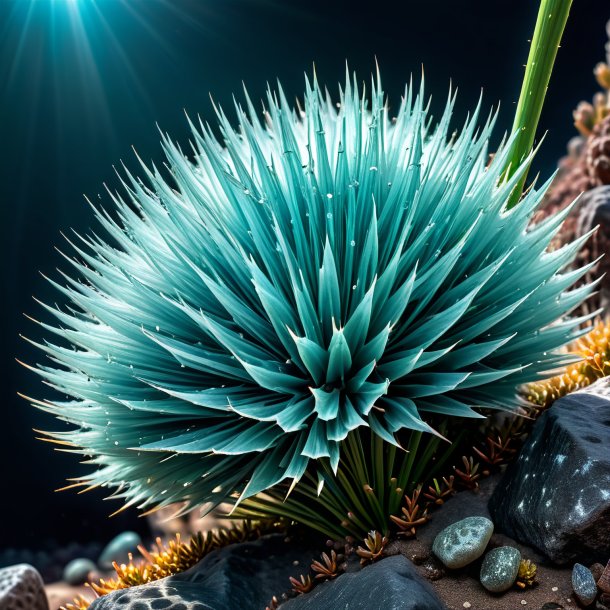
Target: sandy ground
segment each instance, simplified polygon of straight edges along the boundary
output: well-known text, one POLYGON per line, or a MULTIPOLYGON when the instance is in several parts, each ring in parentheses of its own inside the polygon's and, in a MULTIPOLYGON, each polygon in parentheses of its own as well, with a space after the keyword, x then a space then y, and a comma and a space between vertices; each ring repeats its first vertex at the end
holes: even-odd
POLYGON ((91 589, 83 585, 79 586, 71 586, 63 582, 50 583, 52 584, 45 585, 50 610, 57 610, 62 606, 73 601, 79 594, 88 599, 93 600, 95 596, 91 589))

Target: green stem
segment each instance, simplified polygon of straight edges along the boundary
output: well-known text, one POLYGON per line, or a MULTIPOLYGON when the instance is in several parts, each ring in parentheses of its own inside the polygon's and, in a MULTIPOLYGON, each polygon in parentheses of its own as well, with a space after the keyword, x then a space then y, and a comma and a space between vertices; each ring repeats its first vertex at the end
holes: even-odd
MULTIPOLYGON (((335 517, 339 523, 346 519, 348 510, 341 507, 337 503, 333 504, 326 496, 329 495, 323 492, 318 496, 316 488, 309 487, 307 483, 303 482, 298 489, 298 494, 306 497, 315 504, 318 504, 323 507, 335 517)), ((291 501, 289 497, 284 503, 292 502, 290 503, 292 504, 301 502, 298 500, 291 501)), ((334 499, 331 495, 331 500, 334 499)))
POLYGON ((461 430, 457 437, 452 441, 450 446, 443 452, 441 454, 439 458, 435 463, 428 475, 430 481, 441 471, 448 460, 455 452, 461 446, 461 442, 465 435, 465 431, 461 430))
MULTIPOLYGON (((441 440, 438 436, 430 434, 426 447, 423 453, 419 458, 418 463, 412 473, 411 481, 416 485, 423 483, 423 479, 425 479, 424 472, 430 466, 432 458, 434 455, 441 440)), ((406 488, 410 491, 409 481, 406 488)))
POLYGON ((328 522, 319 520, 318 515, 311 511, 306 510, 303 506, 288 505, 258 498, 250 498, 247 500, 248 506, 244 508, 243 514, 255 518, 264 518, 270 515, 275 515, 288 518, 316 530, 333 539, 340 539, 342 536, 342 530, 331 526, 328 522))
POLYGON ((402 489, 403 494, 407 492, 407 488, 411 477, 411 472, 417 456, 420 443, 423 436, 423 433, 419 431, 413 431, 410 435, 409 442, 407 446, 407 452, 403 459, 403 465, 398 475, 398 487, 402 489))
POLYGON ((386 465, 384 451, 385 441, 373 433, 371 434, 372 456, 373 462, 375 469, 375 480, 373 488, 381 507, 385 507, 385 487, 389 482, 391 475, 387 473, 385 467, 386 465))
MULTIPOLYGON (((516 171, 532 149, 538 124, 556 56, 573 0, 541 0, 540 6, 533 36, 522 86, 512 130, 518 133, 512 147, 505 170, 505 178, 510 178, 516 171)), ((527 175, 527 169, 513 190, 508 201, 508 209, 517 204, 523 191, 527 175)))

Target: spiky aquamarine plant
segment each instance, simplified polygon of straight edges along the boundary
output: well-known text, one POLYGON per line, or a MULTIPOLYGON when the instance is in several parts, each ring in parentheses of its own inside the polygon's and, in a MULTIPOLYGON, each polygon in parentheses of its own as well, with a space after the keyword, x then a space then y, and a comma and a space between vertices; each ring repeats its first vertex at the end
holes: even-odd
MULTIPOLYGON (((66 310, 52 309, 59 325, 44 327, 65 342, 41 344, 52 364, 37 367, 41 377, 71 400, 34 401, 75 428, 48 435, 88 457, 95 469, 78 484, 117 488, 115 495, 143 509, 185 500, 190 507, 248 498, 281 482, 317 476, 329 485, 342 460, 355 470, 337 481, 338 495, 366 483, 357 471, 363 438, 371 445, 372 466, 382 481, 385 459, 394 460, 402 431, 434 435, 433 419, 446 434, 452 418, 481 417, 473 408, 512 409, 518 404, 515 388, 566 360, 556 350, 576 337, 581 320, 563 317, 593 289, 589 286, 567 291, 587 270, 562 272, 587 236, 556 252, 545 251, 568 210, 528 230, 528 222, 546 191, 531 189, 515 209, 504 206, 527 166, 528 158, 507 182, 501 179, 511 144, 501 145, 489 163, 487 148, 494 118, 477 131, 478 108, 456 137, 447 138, 454 99, 451 95, 438 125, 432 130, 422 94, 408 87, 395 114, 387 107, 379 81, 373 83, 369 99, 349 77, 336 105, 314 84, 307 82, 303 112, 292 109, 282 93, 269 93, 263 121, 246 95, 246 111, 237 106, 240 127, 236 132, 222 111, 217 111, 224 140, 220 145, 208 126, 193 127, 194 155, 190 159, 166 137, 162 138, 172 179, 145 167, 146 183, 128 175, 125 199, 112 194, 118 218, 103 211, 95 212, 108 237, 82 237, 74 246, 78 258, 68 258, 79 278, 55 285, 72 303, 66 310)), ((408 455, 396 476, 426 475, 433 449, 417 465, 408 455)), ((312 520, 295 507, 292 517, 312 520)))

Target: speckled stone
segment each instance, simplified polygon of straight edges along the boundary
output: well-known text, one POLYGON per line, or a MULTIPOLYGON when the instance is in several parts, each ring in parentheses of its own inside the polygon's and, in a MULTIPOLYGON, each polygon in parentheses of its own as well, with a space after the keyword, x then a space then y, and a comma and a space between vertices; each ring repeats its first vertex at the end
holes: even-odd
POLYGON ((573 568, 572 575, 572 586, 575 594, 583 605, 587 606, 593 603, 597 594, 597 586, 592 573, 589 569, 580 563, 576 563, 573 568))
POLYGON ((440 532, 434 540, 432 549, 435 555, 450 569, 456 569, 466 566, 480 557, 484 552, 493 532, 494 525, 488 518, 480 517, 468 517, 449 526, 440 532))
POLYGON ((64 567, 63 574, 63 580, 70 585, 79 585, 84 583, 87 579, 90 572, 96 571, 96 565, 91 560, 84 558, 78 558, 71 561, 64 567))
POLYGON ((130 531, 126 531, 113 538, 102 551, 98 560, 98 564, 101 569, 106 570, 111 569, 113 561, 120 563, 128 563, 128 553, 133 553, 137 551, 137 546, 142 544, 141 538, 137 533, 130 531))
POLYGON ((488 591, 498 593, 506 591, 514 584, 518 574, 521 558, 521 554, 519 550, 513 547, 507 546, 492 549, 485 557, 482 564, 480 574, 480 582, 488 591))
POLYGON ((49 610, 48 602, 41 576, 33 567, 27 564, 20 564, 0 569, 0 610, 49 610))
POLYGON ((597 561, 605 563, 610 555, 610 433, 610 379, 605 378, 586 388, 557 400, 536 422, 516 461, 509 466, 489 502, 489 510, 497 530, 523 543, 537 548, 557 564, 572 564, 576 561, 588 565, 597 561))

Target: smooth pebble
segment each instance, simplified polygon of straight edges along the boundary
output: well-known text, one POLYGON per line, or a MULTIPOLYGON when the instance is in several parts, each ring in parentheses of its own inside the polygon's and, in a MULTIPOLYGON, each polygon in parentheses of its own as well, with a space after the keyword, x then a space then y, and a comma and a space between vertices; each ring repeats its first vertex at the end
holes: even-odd
POLYGON ((589 569, 580 563, 576 563, 573 568, 572 575, 572 587, 579 601, 585 606, 592 604, 597 594, 597 586, 592 573, 589 569))
POLYGON ((513 547, 507 546, 496 548, 490 551, 485 557, 482 564, 480 574, 480 582, 488 591, 496 593, 504 592, 511 588, 517 578, 521 559, 521 554, 519 550, 513 547))
POLYGON ((78 558, 71 561, 64 567, 63 574, 63 580, 67 583, 73 586, 83 584, 87 580, 89 573, 97 569, 95 563, 88 559, 84 558, 78 558))
POLYGON ((138 546, 142 544, 140 536, 136 533, 132 531, 126 531, 113 538, 102 551, 98 560, 98 565, 101 569, 106 570, 111 569, 113 560, 120 564, 128 562, 128 553, 136 551, 138 546))
POLYGON ((479 558, 484 552, 493 533, 493 523, 485 517, 478 516, 466 518, 451 525, 441 531, 434 540, 432 549, 435 555, 450 569, 456 569, 464 567, 479 558))

